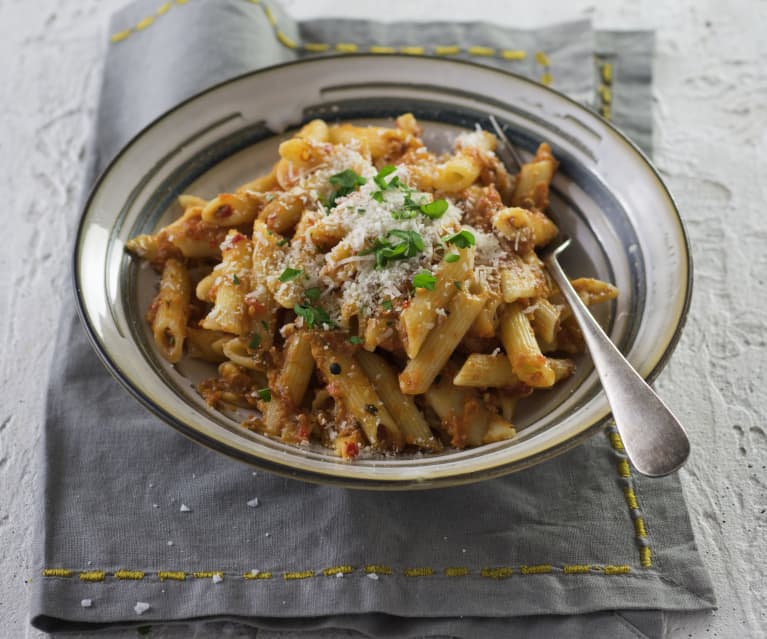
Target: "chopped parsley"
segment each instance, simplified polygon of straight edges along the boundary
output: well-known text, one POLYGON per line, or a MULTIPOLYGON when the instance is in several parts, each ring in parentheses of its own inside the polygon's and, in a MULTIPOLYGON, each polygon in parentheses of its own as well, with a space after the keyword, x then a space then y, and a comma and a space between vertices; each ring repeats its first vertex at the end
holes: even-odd
POLYGON ((334 323, 330 318, 327 312, 320 307, 313 306, 308 304, 304 305, 299 304, 295 304, 293 309, 297 316, 303 318, 305 325, 309 328, 325 325, 333 327, 334 323))
POLYGON ((444 199, 439 199, 426 204, 422 204, 418 207, 421 213, 432 219, 438 219, 448 210, 448 202, 444 199))
POLYGON ((456 253, 450 253, 446 255, 445 254, 444 260, 445 262, 452 263, 457 262, 460 258, 460 256, 456 253))
POLYGON ((398 229, 389 230, 383 238, 377 238, 373 246, 361 252, 360 255, 374 254, 376 268, 382 268, 392 261, 406 259, 414 257, 424 250, 424 241, 422 236, 418 232, 398 229))
POLYGON ((462 286, 461 282, 458 281, 454 281, 454 285, 459 291, 462 290, 462 286))
POLYGON ((232 280, 234 285, 238 285, 240 284, 240 280, 236 274, 235 273, 232 277, 232 280))
POLYGON ((303 273, 303 269, 286 268, 279 277, 279 280, 284 283, 288 282, 294 279, 303 273))
POLYGON ((277 246, 281 247, 287 245, 290 241, 290 239, 288 238, 283 238, 283 239, 277 242, 277 246))
POLYGON ((353 335, 349 337, 349 342, 353 344, 358 345, 363 343, 363 340, 359 336, 353 335))
POLYGON ((388 311, 392 311, 393 309, 393 305, 391 300, 387 299, 388 300, 384 300, 381 304, 382 308, 383 308, 388 311))
POLYGON ((351 169, 347 169, 328 178, 330 183, 337 188, 330 194, 326 204, 328 208, 334 208, 337 198, 343 197, 353 192, 357 187, 365 184, 368 180, 351 169))
POLYGON ((452 244, 458 248, 465 249, 475 245, 476 240, 473 234, 465 229, 459 232, 444 238, 445 243, 452 244))
POLYGON ((268 331, 269 330, 269 326, 268 322, 264 319, 261 320, 261 325, 263 326, 264 330, 268 331))
POLYGON ((312 287, 304 290, 304 296, 308 299, 315 301, 320 297, 321 291, 319 287, 312 287))
POLYGON ((261 341, 261 336, 257 333, 253 333, 253 334, 249 343, 248 346, 251 350, 253 350, 257 349, 261 341))
POLYGON ((263 388, 255 391, 259 398, 265 402, 270 402, 272 398, 271 392, 269 388, 263 388))
POLYGON ((431 273, 427 271, 422 271, 414 275, 413 282, 412 280, 414 288, 422 288, 431 291, 435 290, 436 282, 436 277, 431 273))
POLYGON ((399 186, 399 180, 396 184, 392 184, 396 178, 392 179, 392 181, 387 183, 385 180, 385 178, 396 170, 396 166, 392 165, 387 165, 382 167, 374 178, 375 183, 379 186, 380 189, 385 190, 391 186, 399 186))

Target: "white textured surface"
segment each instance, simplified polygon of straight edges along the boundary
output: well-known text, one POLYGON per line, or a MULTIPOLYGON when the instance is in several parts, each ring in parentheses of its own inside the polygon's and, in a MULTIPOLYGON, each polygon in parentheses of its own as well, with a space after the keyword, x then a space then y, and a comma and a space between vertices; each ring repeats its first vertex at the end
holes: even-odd
MULTIPOLYGON (((647 27, 657 29, 655 76, 655 161, 676 196, 691 235, 695 261, 695 291, 689 320, 680 345, 656 386, 690 429, 694 448, 691 460, 681 474, 698 543, 715 583, 720 609, 714 614, 673 617, 671 637, 763 637, 767 623, 767 434, 764 416, 767 403, 767 249, 767 73, 767 2, 759 1, 644 3, 622 0, 603 3, 597 8, 585 0, 559 0, 530 7, 528 2, 488 1, 481 3, 424 1, 408 11, 405 3, 381 5, 380 1, 284 0, 283 5, 297 18, 325 15, 387 19, 448 17, 465 20, 484 19, 527 26, 573 17, 592 16, 597 26, 627 28, 647 27)), ((0 634, 5 637, 44 637, 28 627, 28 583, 40 574, 31 561, 36 444, 40 435, 46 371, 55 354, 50 348, 62 298, 70 293, 69 265, 75 212, 83 176, 85 150, 94 114, 108 14, 121 3, 0 0, 0 195, 8 228, 0 258, 0 298, 4 312, 0 330, 4 352, 0 365, 0 562, 0 634)), ((187 632, 153 632, 152 636, 214 636, 209 627, 187 632)), ((133 631, 112 633, 111 637, 136 637, 133 631)), ((229 627, 226 636, 249 636, 229 627)))

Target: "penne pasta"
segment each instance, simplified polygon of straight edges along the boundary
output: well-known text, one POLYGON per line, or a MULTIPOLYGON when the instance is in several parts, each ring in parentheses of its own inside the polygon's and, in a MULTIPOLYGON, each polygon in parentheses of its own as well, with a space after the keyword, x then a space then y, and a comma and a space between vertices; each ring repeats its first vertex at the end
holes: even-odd
POLYGON ((420 394, 426 391, 440 372, 472 324, 486 302, 485 296, 474 296, 467 292, 461 292, 453 297, 448 307, 447 317, 440 327, 431 333, 417 355, 410 360, 400 376, 400 388, 404 394, 420 394))
POLYGON ((176 259, 169 259, 165 265, 160 283, 160 289, 149 310, 148 316, 155 342, 164 358, 173 363, 180 361, 183 354, 184 342, 186 338, 186 327, 189 316, 189 306, 191 299, 191 283, 186 267, 176 259))
MULTIPOLYGON (((173 363, 189 357, 216 367, 196 388, 211 408, 245 408, 244 428, 289 444, 325 447, 344 460, 379 454, 447 454, 446 448, 481 446, 514 438, 513 416, 518 400, 572 376, 577 355, 585 351, 582 335, 536 252, 559 232, 546 214, 550 185, 559 164, 545 142, 515 176, 510 174, 495 154, 496 136, 476 128, 456 136, 451 152, 436 154, 423 145, 421 124, 406 112, 389 127, 310 120, 281 141, 273 164, 226 192, 178 196, 179 218, 153 233, 135 236, 126 243, 127 251, 152 265, 159 275, 159 290, 146 316, 159 354, 173 363)), ((580 277, 572 283, 587 305, 608 301, 618 295, 614 286, 598 280, 580 277)))

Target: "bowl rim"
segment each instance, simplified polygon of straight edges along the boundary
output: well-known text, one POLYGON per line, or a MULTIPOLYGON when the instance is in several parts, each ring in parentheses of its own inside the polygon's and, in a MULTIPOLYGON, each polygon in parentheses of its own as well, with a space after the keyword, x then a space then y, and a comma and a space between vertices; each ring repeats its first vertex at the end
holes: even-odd
MULTIPOLYGON (((275 474, 314 483, 366 490, 399 490, 430 489, 461 485, 498 477, 528 468, 567 452, 589 439, 612 420, 610 411, 579 432, 545 450, 522 459, 466 473, 425 479, 413 478, 386 478, 344 477, 331 472, 327 473, 295 468, 259 457, 210 438, 156 404, 134 385, 109 355, 88 315, 82 289, 79 268, 86 218, 95 197, 115 167, 134 145, 159 123, 201 97, 246 79, 288 67, 326 63, 341 59, 378 60, 383 57, 400 59, 406 65, 414 56, 399 53, 387 54, 353 53, 303 58, 248 71, 214 84, 182 100, 150 121, 131 137, 108 162, 95 179, 80 210, 72 256, 72 279, 76 310, 91 345, 108 372, 142 405, 187 438, 234 459, 275 474)), ((614 133, 623 144, 640 157, 667 198, 682 240, 680 244, 687 276, 684 282, 685 290, 675 327, 664 350, 645 379, 650 384, 665 367, 678 344, 687 320, 693 292, 693 266, 691 244, 678 204, 655 166, 644 151, 617 126, 596 111, 561 92, 525 76, 495 67, 461 59, 447 59, 434 55, 418 55, 417 60, 427 59, 447 65, 462 65, 468 68, 493 72, 531 85, 586 112, 614 133)))

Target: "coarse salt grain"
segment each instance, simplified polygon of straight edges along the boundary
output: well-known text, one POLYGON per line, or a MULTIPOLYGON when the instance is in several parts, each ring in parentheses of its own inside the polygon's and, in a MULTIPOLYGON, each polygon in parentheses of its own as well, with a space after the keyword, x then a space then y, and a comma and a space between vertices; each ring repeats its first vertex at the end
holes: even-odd
POLYGON ((380 579, 379 578, 378 574, 373 572, 371 572, 366 575, 369 579, 376 580, 380 579))
POLYGON ((144 602, 137 602, 134 607, 134 611, 138 614, 140 615, 144 613, 152 607, 148 603, 144 602))
POLYGON ((220 574, 216 573, 212 576, 212 582, 215 584, 221 583, 223 581, 223 577, 220 574))
POLYGON ((184 504, 181 504, 180 508, 180 512, 191 512, 191 508, 190 508, 184 504))
POLYGON ((92 599, 82 599, 81 602, 81 606, 85 608, 93 607, 92 606, 93 604, 92 599))
POLYGON ((173 546, 174 544, 174 542, 172 541, 168 541, 167 544, 169 546, 173 546))
POLYGON ((260 570, 256 569, 251 569, 249 573, 250 576, 255 577, 259 575, 260 574, 260 570))
POLYGON ((255 508, 259 506, 260 504, 259 500, 257 497, 248 501, 247 504, 248 507, 255 508))
POLYGON ((344 577, 344 573, 343 572, 339 572, 335 574, 336 579, 337 578, 342 578, 344 577))

